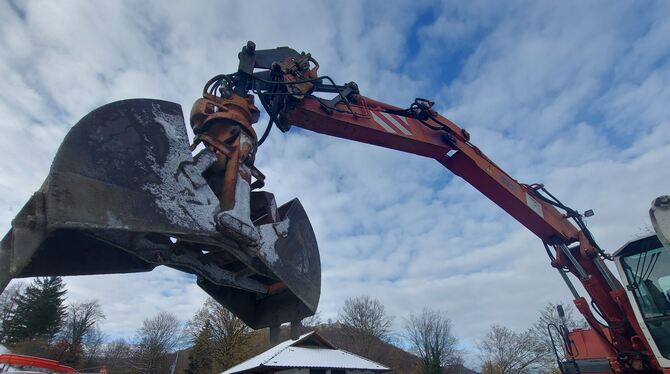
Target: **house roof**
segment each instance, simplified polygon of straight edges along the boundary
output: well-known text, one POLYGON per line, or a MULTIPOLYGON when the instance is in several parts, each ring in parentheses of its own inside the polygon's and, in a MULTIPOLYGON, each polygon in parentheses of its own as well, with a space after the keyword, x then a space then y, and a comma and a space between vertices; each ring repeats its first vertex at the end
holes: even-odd
POLYGON ((288 340, 262 353, 223 372, 222 374, 245 373, 265 368, 329 368, 366 370, 378 372, 385 372, 391 370, 375 362, 336 348, 313 331, 301 336, 296 340, 288 340))

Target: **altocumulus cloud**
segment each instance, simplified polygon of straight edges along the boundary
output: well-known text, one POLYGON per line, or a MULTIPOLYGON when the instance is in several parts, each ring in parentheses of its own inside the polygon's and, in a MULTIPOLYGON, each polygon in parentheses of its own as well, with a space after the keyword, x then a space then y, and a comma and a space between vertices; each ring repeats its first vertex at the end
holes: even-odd
MULTIPOLYGON (((68 128, 91 109, 110 101, 132 97, 153 97, 178 102, 188 109, 204 83, 213 74, 235 71, 237 53, 246 40, 254 40, 260 49, 284 45, 311 52, 321 63, 321 71, 341 82, 355 80, 365 94, 403 107, 417 96, 436 98, 438 109, 472 133, 473 142, 522 182, 543 182, 568 203, 580 209, 593 208, 598 214, 588 222, 603 247, 613 250, 647 226, 646 210, 653 196, 668 192, 669 175, 661 170, 670 158, 670 124, 667 105, 670 100, 670 10, 667 3, 562 2, 558 3, 486 2, 296 2, 283 5, 280 13, 275 2, 184 3, 176 2, 57 2, 9 1, 0 3, 0 149, 0 227, 8 228, 11 219, 47 174, 52 157, 68 128)), ((282 202, 298 195, 308 211, 320 241, 323 268, 322 317, 335 318, 345 296, 366 293, 381 299, 398 321, 427 304, 448 311, 465 346, 471 348, 493 322, 524 329, 546 302, 567 300, 570 296, 543 254, 539 241, 485 198, 433 161, 297 130, 285 135, 274 132, 259 154, 258 165, 268 176, 268 188, 282 202)), ((131 334, 147 316, 163 309, 174 312, 186 321, 206 297, 190 277, 166 268, 151 273, 67 278, 71 300, 100 298, 108 317, 103 328, 112 336, 131 334)))

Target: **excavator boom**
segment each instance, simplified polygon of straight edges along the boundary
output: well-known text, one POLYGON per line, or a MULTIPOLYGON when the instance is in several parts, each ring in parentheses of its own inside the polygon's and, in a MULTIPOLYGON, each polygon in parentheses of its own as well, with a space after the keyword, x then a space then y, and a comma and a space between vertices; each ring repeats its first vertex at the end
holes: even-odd
POLYGON ((607 352, 605 362, 615 372, 660 372, 661 368, 643 331, 622 285, 604 263, 613 257, 601 249, 584 223, 583 217, 593 214, 589 211, 582 214, 562 203, 540 184, 526 184, 518 182, 497 165, 472 143, 468 132, 434 110, 432 101, 417 99, 405 109, 360 95, 358 84, 352 82, 337 86, 330 77, 318 75, 319 64, 310 54, 293 52, 269 64, 252 65, 256 54, 264 56, 279 54, 279 50, 257 50, 251 41, 240 53, 240 67, 223 86, 231 81, 235 88, 223 88, 220 92, 242 92, 240 85, 257 95, 270 117, 263 139, 274 125, 284 132, 295 126, 328 135, 393 149, 434 159, 477 189, 541 239, 551 260, 551 265, 556 268, 574 296, 576 306, 591 326, 592 338, 607 352), (588 293, 591 303, 579 294, 566 272, 574 275, 588 293), (318 95, 320 92, 337 94, 329 100, 318 95), (601 323, 594 313, 601 317, 607 327, 601 323))

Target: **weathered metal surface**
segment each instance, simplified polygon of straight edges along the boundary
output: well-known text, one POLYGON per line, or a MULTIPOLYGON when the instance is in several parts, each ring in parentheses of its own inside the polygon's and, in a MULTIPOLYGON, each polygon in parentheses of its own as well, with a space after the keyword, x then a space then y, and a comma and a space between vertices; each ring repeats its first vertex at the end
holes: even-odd
POLYGON ((268 224, 260 226, 262 240, 256 248, 259 257, 277 276, 282 284, 277 287, 278 291, 268 293, 267 297, 257 298, 233 288, 223 288, 203 279, 198 279, 198 284, 218 301, 227 307, 252 327, 276 326, 286 321, 295 321, 315 313, 320 296, 321 273, 316 238, 304 209, 298 200, 294 199, 277 210, 282 220, 278 223, 268 224), (292 305, 292 308, 283 308, 282 305, 292 305))
POLYGON ((55 157, 49 175, 40 189, 28 202, 14 220, 12 229, 3 240, 0 254, 3 286, 11 277, 46 275, 70 275, 146 271, 156 266, 141 260, 112 243, 95 240, 97 230, 174 235, 216 235, 217 231, 213 217, 218 208, 218 202, 201 174, 214 159, 205 155, 194 160, 188 147, 188 141, 179 105, 163 101, 140 99, 122 101, 106 105, 93 111, 77 123, 66 136, 55 157))
MULTIPOLYGON (((193 158, 180 106, 174 103, 147 99, 134 99, 108 104, 91 112, 73 127, 58 150, 49 174, 41 188, 30 199, 16 217, 0 248, 0 285, 3 289, 12 278, 32 276, 104 274, 150 271, 157 266, 163 265, 194 274, 205 290, 218 300, 224 300, 233 311, 244 311, 249 300, 255 301, 254 315, 243 313, 239 316, 254 328, 301 319, 315 312, 320 293, 320 267, 318 250, 309 221, 297 199, 277 210, 272 194, 265 192, 251 195, 248 178, 241 177, 233 180, 232 191, 220 191, 234 197, 230 209, 224 211, 210 181, 203 175, 221 160, 221 155, 209 146, 193 158), (251 205, 266 217, 254 217, 251 205), (234 298, 227 297, 232 291, 234 298)), ((239 169, 250 173, 249 168, 243 164, 239 169)))
POLYGON ((49 229, 76 227, 119 229, 144 232, 157 232, 189 234, 217 233, 213 217, 218 208, 218 201, 201 174, 215 160, 205 155, 198 162, 192 158, 180 105, 159 100, 137 99, 122 101, 106 105, 92 112, 81 120, 67 135, 54 160, 47 184, 47 209, 49 213, 49 229))

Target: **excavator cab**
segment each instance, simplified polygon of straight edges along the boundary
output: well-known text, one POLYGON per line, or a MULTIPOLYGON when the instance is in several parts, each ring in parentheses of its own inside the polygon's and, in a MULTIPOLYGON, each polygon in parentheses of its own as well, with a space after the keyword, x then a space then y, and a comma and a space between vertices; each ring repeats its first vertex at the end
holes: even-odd
POLYGON ((670 366, 670 252, 663 245, 657 233, 634 240, 626 244, 614 254, 615 263, 619 272, 621 281, 631 302, 632 309, 644 335, 659 363, 665 367, 670 366))

